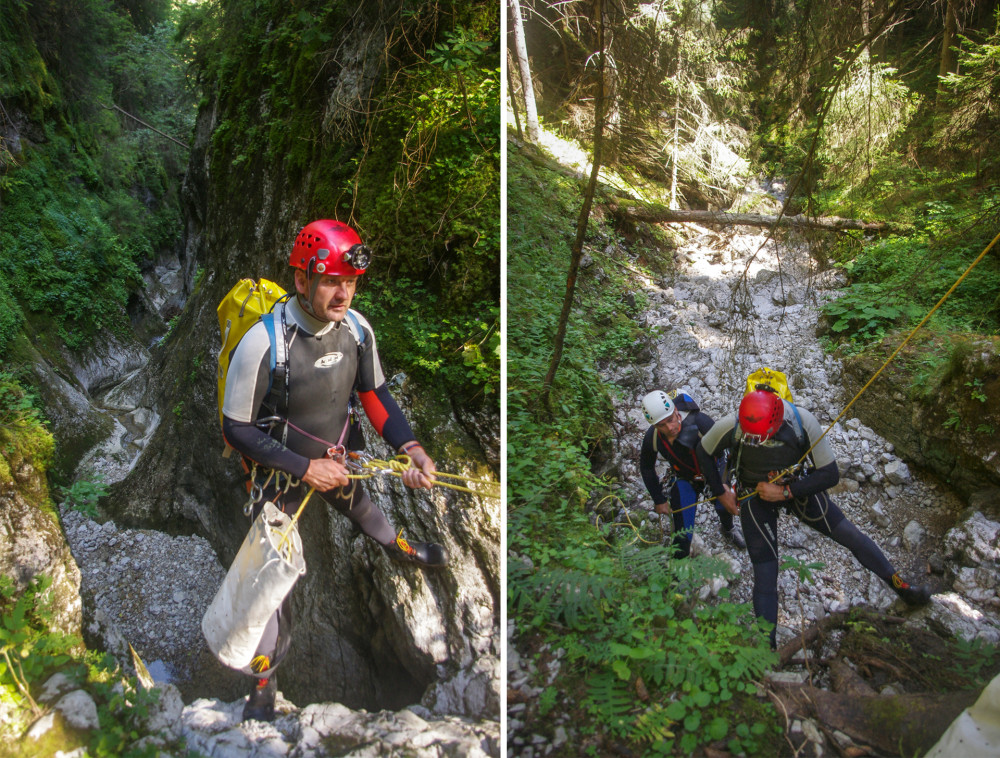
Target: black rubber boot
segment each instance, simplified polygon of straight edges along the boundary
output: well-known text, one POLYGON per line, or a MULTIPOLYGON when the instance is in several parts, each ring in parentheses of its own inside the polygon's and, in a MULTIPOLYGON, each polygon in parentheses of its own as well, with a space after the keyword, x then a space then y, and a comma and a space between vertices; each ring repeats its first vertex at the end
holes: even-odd
POLYGON ((426 567, 442 567, 448 564, 448 553, 444 547, 435 543, 409 542, 401 537, 401 533, 394 541, 382 547, 393 560, 403 563, 411 563, 426 567))
POLYGON ((909 606, 920 606, 927 605, 930 601, 932 595, 932 591, 928 585, 911 585, 901 579, 898 574, 894 574, 890 579, 890 585, 895 593, 909 606))
POLYGON ((740 527, 734 524, 730 529, 721 528, 721 532, 725 540, 729 542, 737 548, 740 549, 745 549, 746 545, 745 540, 740 527))
POLYGON ((251 692, 243 710, 242 721, 254 720, 266 722, 274 721, 275 714, 275 703, 277 690, 275 677, 273 673, 269 678, 263 679, 254 678, 251 692))

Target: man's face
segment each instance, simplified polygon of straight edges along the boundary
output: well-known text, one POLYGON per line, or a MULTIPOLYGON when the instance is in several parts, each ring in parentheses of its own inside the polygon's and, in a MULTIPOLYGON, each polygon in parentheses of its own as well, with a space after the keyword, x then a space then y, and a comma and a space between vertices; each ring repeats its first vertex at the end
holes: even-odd
POLYGON ((314 293, 310 299, 310 287, 305 275, 300 269, 295 272, 295 280, 297 292, 310 302, 315 317, 325 321, 338 322, 345 318, 355 293, 358 276, 315 275, 311 284, 316 288, 314 293))
POLYGON ((679 412, 675 410, 672 415, 655 424, 656 428, 670 439, 672 439, 678 435, 681 427, 682 420, 679 412))

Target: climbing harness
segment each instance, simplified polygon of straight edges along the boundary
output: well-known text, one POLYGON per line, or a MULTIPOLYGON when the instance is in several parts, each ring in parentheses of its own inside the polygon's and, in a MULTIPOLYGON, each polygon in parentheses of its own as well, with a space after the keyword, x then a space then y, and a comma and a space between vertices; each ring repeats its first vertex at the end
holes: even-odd
MULTIPOLYGON (((388 475, 402 477, 403 473, 413 467, 412 458, 406 454, 400 454, 389 460, 382 460, 362 451, 347 450, 341 445, 330 445, 327 450, 327 456, 345 466, 351 473, 346 475, 349 480, 362 480, 388 475)), ((250 516, 255 505, 261 502, 266 488, 273 478, 279 498, 290 489, 300 485, 301 481, 287 473, 272 469, 267 469, 268 475, 263 483, 258 483, 258 463, 251 462, 250 470, 249 497, 244 506, 244 515, 250 516)), ((434 485, 487 498, 498 499, 500 495, 498 482, 439 471, 434 471, 434 485), (441 478, 462 480, 471 485, 482 485, 478 489, 438 480, 441 478)))

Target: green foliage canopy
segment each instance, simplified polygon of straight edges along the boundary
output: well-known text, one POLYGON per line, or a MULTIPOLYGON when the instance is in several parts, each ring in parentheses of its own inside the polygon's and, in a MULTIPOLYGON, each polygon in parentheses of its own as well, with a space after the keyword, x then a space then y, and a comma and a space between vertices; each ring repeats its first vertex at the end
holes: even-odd
MULTIPOLYGON (((0 141, 0 247, 4 252, 0 265, 0 300, 15 300, 0 319, 0 357, 9 346, 24 314, 46 332, 49 327, 72 349, 87 346, 101 330, 127 330, 126 307, 131 296, 142 287, 141 267, 175 243, 180 230, 179 183, 187 153, 110 108, 125 107, 162 131, 186 137, 194 121, 179 59, 171 50, 172 25, 166 22, 142 35, 116 5, 106 0, 85 0, 67 8, 54 7, 40 15, 32 2, 15 3, 0 19, 0 34, 6 42, 0 55, 0 100, 8 111, 26 113, 30 120, 21 130, 17 144, 0 141)), ((149 12, 166 3, 145 3, 149 12)))

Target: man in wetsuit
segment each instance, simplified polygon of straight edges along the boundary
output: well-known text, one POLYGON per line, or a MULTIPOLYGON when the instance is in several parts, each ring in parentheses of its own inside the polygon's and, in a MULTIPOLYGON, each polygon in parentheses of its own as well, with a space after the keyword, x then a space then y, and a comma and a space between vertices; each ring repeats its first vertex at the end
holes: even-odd
MULTIPOLYGON (((685 558, 689 555, 696 513, 696 504, 702 496, 705 480, 695 450, 701 435, 713 426, 713 419, 701 411, 693 399, 685 393, 674 393, 673 398, 660 389, 647 394, 642 401, 643 414, 649 425, 642 443, 639 466, 643 481, 653 501, 655 512, 664 515, 672 515, 674 533, 672 543, 676 558, 685 558), (664 495, 663 485, 656 472, 657 454, 668 461, 671 468, 669 495, 664 495)), ((716 501, 715 508, 718 515, 723 536, 738 548, 746 547, 739 526, 734 523, 733 515, 716 501)), ((713 461, 711 465, 716 468, 722 466, 722 461, 713 461)))
MULTIPOLYGON (((434 482, 435 464, 415 438, 409 424, 387 389, 371 327, 361 315, 349 309, 358 281, 370 262, 370 252, 353 229, 338 221, 320 220, 304 226, 294 243, 289 261, 294 270, 294 296, 275 307, 275 340, 283 340, 286 356, 283 378, 271 370, 271 341, 262 320, 250 328, 233 351, 227 373, 222 426, 227 443, 263 472, 261 482, 271 470, 291 475, 301 482, 277 498, 273 476, 264 492, 264 499, 276 502, 285 512, 293 514, 309 489, 360 527, 364 534, 380 543, 392 558, 425 566, 440 566, 448 561, 444 548, 438 544, 409 542, 397 536, 383 513, 374 504, 357 481, 349 479, 343 456, 351 420, 350 397, 355 390, 372 426, 394 450, 409 456, 413 465, 401 475, 403 483, 410 488, 431 488, 434 482)), ((291 623, 290 594, 268 623, 251 666, 254 683, 243 713, 243 719, 273 720, 276 689, 274 670, 289 648, 291 623)), ((251 518, 257 516, 264 500, 255 507, 251 518)))
MULTIPOLYGON (((745 394, 736 417, 731 415, 719 420, 702 438, 696 450, 709 486, 730 513, 740 515, 753 572, 753 602, 755 615, 777 625, 778 607, 777 581, 779 566, 777 523, 779 511, 786 510, 802 522, 849 549, 863 566, 878 576, 909 605, 923 605, 929 602, 931 593, 929 587, 911 585, 903 580, 878 546, 847 519, 826 491, 839 481, 839 470, 830 445, 813 413, 785 401, 772 391, 760 389, 745 394), (742 497, 724 485, 716 470, 707 464, 725 451, 729 452, 742 497), (812 469, 802 475, 775 479, 777 474, 796 467, 811 446, 812 469)), ((773 628, 770 633, 771 648, 776 646, 776 634, 773 628)))

